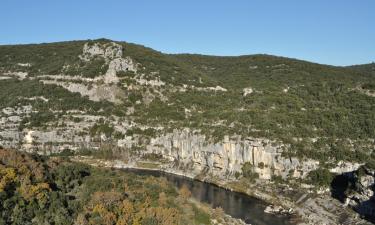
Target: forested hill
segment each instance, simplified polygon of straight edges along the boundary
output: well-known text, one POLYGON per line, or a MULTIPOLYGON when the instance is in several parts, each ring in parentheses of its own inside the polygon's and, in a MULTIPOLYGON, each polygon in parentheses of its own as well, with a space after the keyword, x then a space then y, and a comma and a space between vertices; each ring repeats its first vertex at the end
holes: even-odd
MULTIPOLYGON (((167 133, 175 129, 189 128, 200 132, 213 142, 223 140, 224 136, 260 137, 280 141, 288 145, 286 153, 325 161, 329 159, 334 161, 341 160, 367 161, 371 159, 375 129, 375 82, 373 74, 373 65, 349 67, 339 67, 317 64, 299 60, 266 55, 256 55, 232 57, 224 57, 182 54, 176 55, 166 54, 135 44, 100 39, 95 40, 25 45, 0 46, 0 103, 2 108, 9 107, 31 106, 33 110, 14 124, 20 132, 42 128, 48 130, 57 124, 63 126, 73 122, 78 123, 83 121, 72 112, 105 117, 96 124, 86 124, 87 128, 75 127, 76 135, 82 137, 89 136, 93 137, 103 134, 112 139, 118 140, 127 136, 142 135, 148 138, 167 133), (121 118, 136 125, 120 128, 117 118, 121 118)), ((24 144, 24 140, 15 140, 15 135, 7 133, 0 136, 3 145, 24 144)), ((49 143, 54 141, 45 139, 43 143, 49 143)), ((72 138, 60 142, 71 142, 72 138)))
POLYGON ((349 66, 348 68, 349 68, 359 71, 363 72, 372 73, 374 76, 375 74, 375 64, 373 61, 373 63, 358 65, 349 66))
MULTIPOLYGON (((336 202, 334 208, 329 194, 316 192, 322 185, 326 191, 336 174, 352 173, 365 164, 367 179, 362 188, 352 192, 349 187, 343 187, 345 201, 363 215, 373 218, 374 206, 366 204, 373 198, 373 170, 375 166, 375 85, 374 64, 345 67, 339 67, 268 55, 255 55, 226 57, 185 54, 165 54, 140 45, 103 39, 53 43, 0 46, 0 147, 36 153, 47 156, 83 154, 89 158, 104 158, 121 166, 159 169, 209 180, 216 184, 230 185, 230 189, 252 193, 265 193, 279 203, 297 203, 287 209, 293 208, 309 224, 339 224, 345 216, 349 222, 356 217, 337 213, 343 207, 336 202)), ((57 159, 0 150, 0 224, 23 224, 24 220, 37 224, 110 224, 114 221, 122 221, 126 224, 193 224, 209 224, 209 217, 158 178, 141 181, 137 177, 89 167, 57 159)))

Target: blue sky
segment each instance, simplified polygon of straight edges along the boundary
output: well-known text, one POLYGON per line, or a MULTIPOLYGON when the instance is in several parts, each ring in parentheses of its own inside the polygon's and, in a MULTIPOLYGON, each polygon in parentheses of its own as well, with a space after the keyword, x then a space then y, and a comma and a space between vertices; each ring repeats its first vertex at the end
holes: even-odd
POLYGON ((230 0, 132 0, 30 0, 0 0, 0 44, 34 43, 97 38, 102 37, 141 44, 166 53, 194 53, 220 55, 237 55, 263 53, 302 59, 326 64, 341 65, 359 64, 375 61, 375 0, 230 0))

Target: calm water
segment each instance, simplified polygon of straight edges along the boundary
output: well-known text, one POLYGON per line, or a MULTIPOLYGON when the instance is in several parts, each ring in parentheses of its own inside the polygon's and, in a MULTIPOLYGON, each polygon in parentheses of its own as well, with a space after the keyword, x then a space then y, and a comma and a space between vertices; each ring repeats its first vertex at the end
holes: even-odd
POLYGON ((289 217, 264 213, 264 210, 267 205, 264 201, 239 193, 230 191, 212 184, 207 183, 180 176, 157 171, 142 170, 136 169, 126 169, 126 171, 141 175, 147 176, 164 177, 178 188, 182 187, 183 185, 187 186, 196 200, 206 203, 212 206, 213 208, 220 207, 228 214, 235 218, 239 218, 253 225, 290 225, 291 223, 289 217))

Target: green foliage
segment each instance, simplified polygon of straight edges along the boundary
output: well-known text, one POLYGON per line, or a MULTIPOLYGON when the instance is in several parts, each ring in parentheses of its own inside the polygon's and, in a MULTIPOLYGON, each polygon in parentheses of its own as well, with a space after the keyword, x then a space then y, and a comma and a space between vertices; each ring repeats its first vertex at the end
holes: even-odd
POLYGON ((362 73, 368 73, 374 75, 375 75, 375 62, 371 62, 373 63, 358 65, 351 66, 347 67, 349 68, 356 71, 360 71, 362 73))
POLYGON ((186 225, 196 222, 195 224, 210 224, 209 215, 204 211, 200 210, 185 197, 179 195, 173 185, 169 183, 164 179, 148 176, 140 176, 122 171, 115 171, 110 169, 94 168, 83 164, 70 162, 61 158, 54 157, 48 158, 31 155, 14 151, 0 150, 0 224, 22 225, 27 224, 59 224, 63 225, 72 224, 140 224, 173 225, 177 224, 186 225), (192 208, 194 213, 189 213, 192 208))
POLYGON ((285 182, 284 181, 284 180, 281 176, 273 175, 271 179, 273 181, 278 184, 281 183, 285 182))
POLYGON ((63 42, 47 44, 37 45, 33 44, 29 45, 16 45, 0 46, 0 68, 4 71, 16 71, 23 70, 27 69, 27 71, 30 75, 41 74, 59 74, 64 66, 65 65, 73 65, 77 61, 79 61, 78 55, 81 54, 84 41, 76 41, 74 42, 63 42), (16 63, 30 63, 31 67, 21 67, 16 63))
POLYGON ((207 225, 211 224, 210 217, 211 216, 202 210, 196 207, 193 207, 193 209, 195 216, 195 224, 203 224, 207 225))
POLYGON ((149 153, 144 155, 143 154, 143 159, 149 160, 152 161, 159 161, 163 159, 163 155, 154 153, 149 153))
POLYGON ((154 105, 141 107, 140 123, 155 124, 160 123, 172 128, 189 127, 199 129, 215 142, 223 140, 224 135, 240 135, 244 137, 264 137, 281 141, 292 146, 289 152, 289 156, 308 157, 322 161, 326 161, 332 159, 364 162, 368 160, 371 149, 365 148, 361 141, 375 136, 375 98, 365 95, 355 88, 362 83, 368 84, 373 83, 373 76, 344 68, 320 65, 286 58, 263 55, 236 57, 215 57, 192 55, 174 55, 177 59, 207 75, 219 85, 228 89, 228 92, 206 92, 189 89, 185 92, 172 92, 167 94, 171 102, 155 102, 154 105), (321 148, 314 148, 311 138, 315 138, 325 143, 321 148), (246 87, 252 87, 255 91, 244 98, 242 89, 246 87), (182 116, 183 108, 192 109, 191 116, 187 118, 182 116), (294 141, 295 138, 304 139, 299 143, 294 141), (214 126, 218 121, 222 121, 221 125, 214 126), (174 117, 180 113, 180 117, 174 117), (159 113, 155 115, 154 111, 159 113))
POLYGON ((114 128, 110 124, 102 122, 101 124, 100 122, 96 124, 90 129, 90 133, 92 136, 100 134, 105 134, 106 137, 111 137, 114 131, 114 128))
MULTIPOLYGON (((163 87, 156 87, 163 97, 158 96, 149 104, 135 104, 143 100, 146 90, 152 92, 153 88, 146 88, 138 90, 125 90, 124 104, 115 105, 104 101, 94 102, 86 98, 54 85, 44 85, 36 80, 27 79, 19 81, 13 79, 0 81, 0 106, 11 107, 31 104, 38 114, 33 114, 22 122, 24 126, 43 126, 64 114, 67 110, 76 109, 83 110, 88 114, 125 117, 127 109, 123 106, 135 107, 135 112, 129 118, 139 124, 149 126, 163 126, 166 132, 174 129, 187 127, 199 130, 213 142, 220 142, 225 135, 240 135, 244 137, 260 137, 281 141, 290 147, 283 153, 290 157, 295 156, 312 158, 323 162, 333 160, 343 160, 370 163, 371 153, 375 150, 369 140, 375 136, 375 98, 365 94, 364 91, 374 91, 374 63, 350 67, 337 67, 317 64, 299 60, 265 55, 257 55, 234 57, 222 57, 184 54, 176 55, 164 54, 142 46, 118 41, 124 48, 123 57, 130 57, 139 64, 138 73, 143 74, 145 79, 154 79, 159 78, 167 84, 163 87), (214 87, 219 85, 228 91, 201 91, 195 87, 214 87), (26 99, 37 96, 44 96, 50 100, 47 102, 26 99), (253 93, 243 96, 243 88, 253 88, 253 93), (177 91, 186 84, 186 91, 177 91), (52 113, 61 110, 61 114, 52 113)), ((39 74, 57 74, 61 73, 94 77, 104 73, 107 68, 103 60, 99 58, 86 62, 79 59, 85 41, 34 45, 10 46, 0 46, 0 72, 13 71, 26 71, 32 76, 39 74), (21 66, 17 63, 31 63, 30 67, 21 66)), ((109 136, 114 135, 109 124, 98 124, 92 130, 93 134, 104 133, 109 136)), ((116 74, 124 83, 133 82, 135 73, 129 71, 116 74)), ((129 131, 128 135, 154 136, 156 132, 152 130, 143 131, 135 129, 129 131)), ((88 41, 92 44, 98 42, 104 44, 110 41, 105 39, 88 41)))
POLYGON ((326 187, 328 187, 330 186, 333 179, 333 176, 328 169, 324 168, 319 168, 319 169, 312 171, 309 173, 307 178, 308 178, 310 183, 314 185, 326 187))
POLYGON ((364 89, 366 89, 375 90, 375 83, 365 83, 367 84, 363 84, 362 87, 364 89))
POLYGON ((72 66, 68 67, 68 69, 64 71, 64 74, 71 75, 81 75, 88 78, 94 78, 100 75, 103 75, 108 70, 108 66, 103 58, 97 58, 87 62, 83 62, 81 61, 79 65, 75 64, 72 66))
POLYGON ((141 129, 137 127, 135 127, 135 128, 127 130, 126 135, 129 136, 138 135, 142 135, 150 137, 152 137, 156 136, 157 132, 156 130, 152 128, 142 129, 141 129))
POLYGON ((141 94, 132 92, 133 93, 129 93, 128 96, 128 100, 132 103, 134 104, 138 101, 142 100, 142 96, 141 94))
POLYGON ((180 61, 173 55, 167 55, 162 53, 143 46, 127 43, 122 43, 124 50, 124 55, 129 56, 134 60, 139 63, 143 66, 139 72, 149 74, 152 72, 157 72, 162 81, 172 84, 176 85, 189 84, 199 85, 199 79, 200 79, 208 84, 215 84, 212 80, 204 74, 190 66, 180 61))
POLYGON ((373 152, 371 157, 371 161, 370 159, 366 164, 366 168, 367 167, 370 169, 375 170, 375 160, 373 156, 374 156, 374 152, 373 152))
POLYGON ((117 76, 121 78, 130 77, 134 77, 135 75, 136 74, 132 71, 120 71, 116 73, 117 76))
POLYGON ((28 72, 31 76, 43 74, 57 74, 80 75, 92 78, 105 73, 108 68, 103 59, 100 58, 89 61, 81 61, 78 56, 82 53, 82 49, 85 42, 83 41, 74 41, 72 42, 63 42, 35 45, 23 45, 1 46, 0 49, 0 71, 19 71, 28 72), (29 63, 31 66, 21 66, 17 63, 29 63))
POLYGON ((62 115, 66 111, 75 109, 82 110, 95 115, 99 114, 107 115, 118 109, 112 103, 106 102, 98 102, 90 101, 87 97, 83 97, 78 93, 72 93, 61 87, 54 85, 45 85, 36 80, 25 80, 21 81, 13 79, 0 81, 0 105, 3 107, 14 107, 28 105, 33 106, 33 111, 37 111, 37 113, 32 113, 29 118, 25 118, 22 124, 32 127, 35 126, 37 127, 45 125, 47 122, 55 120, 57 117, 62 116, 57 113, 53 113, 53 111, 61 111, 62 115), (41 96, 47 98, 48 102, 40 100, 30 100, 30 98, 41 96))
POLYGON ((103 146, 102 148, 96 149, 83 148, 78 150, 76 153, 75 151, 75 155, 84 156, 91 156, 95 158, 104 159, 108 160, 119 159, 119 156, 116 155, 112 147, 110 146, 103 146))
POLYGON ((251 163, 247 162, 243 164, 241 170, 242 168, 242 173, 245 178, 251 181, 253 181, 258 178, 259 178, 259 174, 254 171, 254 167, 251 163))
POLYGON ((58 153, 54 153, 49 156, 55 156, 66 157, 73 156, 75 155, 75 151, 73 151, 69 149, 64 149, 64 150, 58 153))
POLYGON ((55 114, 49 111, 45 111, 47 112, 33 113, 30 115, 31 116, 26 118, 21 122, 24 124, 28 124, 29 127, 40 127, 44 126, 47 122, 52 121, 55 119, 55 114))

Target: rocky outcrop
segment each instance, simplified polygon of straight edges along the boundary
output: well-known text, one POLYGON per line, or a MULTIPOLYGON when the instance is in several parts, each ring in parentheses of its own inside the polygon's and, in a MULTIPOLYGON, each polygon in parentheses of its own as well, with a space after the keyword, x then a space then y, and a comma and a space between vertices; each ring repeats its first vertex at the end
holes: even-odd
MULTIPOLYGON (((319 164, 317 161, 310 160, 306 160, 302 162, 296 158, 286 158, 282 156, 282 144, 267 139, 253 138, 248 138, 243 140, 239 137, 230 137, 226 136, 223 141, 216 143, 209 142, 205 136, 185 128, 184 130, 176 130, 172 133, 153 138, 151 138, 150 143, 146 145, 143 154, 152 153, 161 155, 170 161, 175 161, 191 168, 194 173, 198 174, 203 171, 208 171, 215 175, 222 176, 235 174, 236 172, 241 173, 242 165, 247 162, 251 163, 261 179, 270 179, 274 175, 284 177, 293 177, 298 178, 307 176, 308 172, 317 168, 319 164)), ((133 143, 124 142, 129 145, 126 147, 131 147, 133 143)))
POLYGON ((280 206, 270 205, 268 206, 264 209, 265 214, 266 213, 273 214, 287 214, 285 215, 291 214, 293 213, 293 209, 291 208, 287 210, 280 206))
POLYGON ((3 74, 9 77, 15 77, 20 80, 21 80, 25 79, 28 75, 28 73, 27 72, 22 72, 20 71, 16 72, 8 72, 3 74))
POLYGON ((358 163, 354 163, 350 162, 339 161, 336 167, 330 169, 330 172, 337 174, 342 174, 355 171, 359 169, 359 167, 363 165, 363 164, 358 163))
POLYGON ((199 91, 219 91, 226 92, 227 90, 227 89, 220 86, 212 87, 193 87, 195 86, 191 87, 194 88, 199 91))
POLYGON ((84 61, 89 61, 99 57, 104 59, 108 69, 104 75, 94 78, 84 78, 81 76, 71 77, 73 76, 55 75, 42 75, 38 76, 44 84, 53 84, 58 85, 70 91, 79 93, 83 96, 88 96, 91 101, 98 101, 105 100, 116 103, 121 103, 121 96, 125 96, 124 92, 117 85, 120 79, 117 75, 120 72, 129 72, 137 73, 137 64, 129 57, 123 58, 123 46, 114 42, 104 44, 96 43, 86 43, 83 48, 82 53, 79 58, 84 61))
POLYGON ((104 59, 109 66, 108 70, 106 74, 112 74, 116 75, 116 72, 123 71, 130 71, 137 72, 136 65, 130 57, 123 58, 123 50, 124 52, 123 46, 114 42, 104 43, 106 44, 96 43, 85 43, 82 53, 79 58, 84 61, 89 61, 95 58, 99 57, 104 59))
MULTIPOLYGON (((8 143, 5 138, 0 138, 0 145, 15 148, 20 148, 26 151, 33 151, 37 150, 43 153, 53 153, 61 151, 65 149, 94 148, 98 148, 101 144, 110 142, 125 151, 136 148, 143 149, 136 154, 139 156, 146 155, 151 153, 160 155, 166 160, 187 168, 195 175, 206 172, 223 177, 233 177, 234 174, 242 172, 242 167, 244 163, 250 163, 261 179, 271 179, 272 176, 280 176, 284 178, 293 177, 298 178, 305 177, 309 171, 316 169, 319 165, 318 161, 308 160, 301 161, 296 158, 285 158, 282 154, 284 146, 282 143, 260 138, 242 138, 239 136, 226 136, 223 140, 216 143, 209 141, 207 137, 199 132, 188 129, 177 130, 150 138, 146 138, 142 135, 126 136, 122 139, 117 140, 109 139, 106 137, 93 137, 87 132, 101 117, 95 116, 81 115, 81 122, 75 122, 68 118, 78 117, 78 114, 72 114, 60 120, 65 122, 63 127, 49 125, 43 130, 39 129, 19 131, 18 127, 21 120, 19 116, 28 116, 22 114, 13 118, 12 115, 15 109, 10 108, 2 110, 10 115, 2 118, 9 124, 9 121, 14 120, 14 128, 6 130, 8 132, 0 132, 3 137, 11 137, 12 141, 8 143)), ((119 133, 126 134, 127 130, 138 125, 114 120, 113 125, 114 129, 119 133)), ((31 109, 25 107, 26 113, 30 113, 31 109)))
MULTIPOLYGON (((83 96, 88 96, 90 100, 99 102, 97 101, 105 100, 111 102, 117 103, 121 102, 120 98, 124 95, 123 90, 122 90, 118 87, 115 85, 99 85, 96 83, 91 83, 87 84, 83 83, 76 83, 67 81, 47 80, 46 80, 41 81, 45 84, 54 84, 62 87, 72 92, 80 93, 83 96)), ((114 79, 106 77, 107 79, 112 81, 117 79, 117 77, 114 79)))
POLYGON ((345 201, 345 205, 349 206, 355 209, 359 213, 370 220, 370 221, 375 222, 375 197, 374 193, 375 189, 375 171, 364 167, 360 167, 356 172, 346 174, 348 179, 348 184, 345 193, 346 197, 345 201))
POLYGON ((19 127, 20 123, 22 120, 22 118, 27 117, 31 112, 32 114, 32 107, 28 105, 27 106, 17 107, 12 108, 12 107, 3 108, 0 112, 0 146, 10 148, 18 147, 19 144, 22 138, 22 132, 19 131, 19 127))
POLYGON ((253 93, 253 89, 250 87, 246 88, 244 88, 243 91, 243 95, 244 97, 252 93, 253 93))
POLYGON ((116 75, 118 71, 119 73, 120 71, 124 72, 129 71, 135 72, 137 71, 135 63, 134 63, 130 57, 125 57, 127 58, 116 58, 110 61, 108 67, 108 69, 104 77, 104 82, 108 84, 109 83, 118 83, 119 79, 116 75))
POLYGON ((100 44, 102 43, 85 43, 84 45, 82 54, 79 57, 80 59, 85 61, 89 61, 96 57, 101 57, 108 61, 115 58, 121 58, 123 53, 122 54, 123 49, 122 45, 118 44, 114 42, 109 42, 111 43, 100 44))

